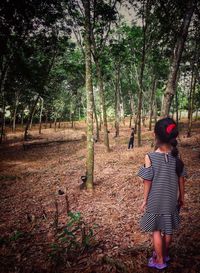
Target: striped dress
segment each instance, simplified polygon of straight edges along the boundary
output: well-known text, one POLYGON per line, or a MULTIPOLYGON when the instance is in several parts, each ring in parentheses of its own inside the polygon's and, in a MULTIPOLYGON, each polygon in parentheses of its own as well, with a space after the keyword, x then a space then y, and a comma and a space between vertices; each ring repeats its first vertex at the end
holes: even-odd
MULTIPOLYGON (((173 230, 178 228, 180 222, 180 218, 177 205, 178 189, 178 177, 176 173, 176 158, 171 155, 171 153, 151 152, 148 155, 151 162, 151 166, 147 168, 143 166, 139 169, 138 176, 145 180, 152 181, 151 189, 150 190, 147 201, 147 206, 146 211, 142 217, 140 222, 140 226, 143 231, 152 232, 160 229, 164 233, 170 235, 173 233, 173 230)), ((181 176, 186 176, 186 172, 184 167, 181 176)))

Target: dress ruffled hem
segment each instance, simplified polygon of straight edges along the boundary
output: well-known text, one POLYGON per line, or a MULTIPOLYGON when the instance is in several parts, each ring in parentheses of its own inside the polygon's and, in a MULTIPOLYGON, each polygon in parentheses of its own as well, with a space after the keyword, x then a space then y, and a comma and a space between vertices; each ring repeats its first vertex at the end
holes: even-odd
POLYGON ((146 212, 142 217, 140 222, 140 226, 143 231, 147 232, 151 232, 155 231, 160 230, 164 233, 168 235, 169 235, 173 234, 173 230, 178 229, 179 227, 180 221, 180 217, 178 211, 177 211, 172 214, 157 214, 146 212))

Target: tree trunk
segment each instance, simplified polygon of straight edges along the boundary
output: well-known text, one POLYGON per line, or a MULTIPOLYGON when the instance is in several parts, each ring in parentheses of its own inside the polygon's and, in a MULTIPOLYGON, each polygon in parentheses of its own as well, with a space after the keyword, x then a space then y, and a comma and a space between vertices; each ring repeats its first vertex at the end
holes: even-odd
POLYGON ((130 102, 131 114, 130 119, 129 128, 131 128, 131 122, 135 114, 134 111, 134 103, 133 96, 130 90, 128 90, 129 98, 130 98, 130 102))
POLYGON ((180 120, 181 120, 181 116, 182 112, 180 108, 179 119, 180 120))
POLYGON ((15 92, 15 104, 13 114, 12 130, 14 133, 16 129, 16 122, 17 110, 19 103, 19 96, 18 92, 15 92))
POLYGON ((108 130, 107 119, 106 107, 105 100, 104 90, 103 81, 102 73, 100 65, 98 60, 96 60, 97 73, 99 89, 100 99, 101 103, 101 107, 103 119, 104 137, 104 144, 106 148, 107 152, 109 152, 110 151, 109 142, 108 130))
POLYGON ((43 98, 40 97, 40 108, 39 123, 39 134, 41 134, 42 126, 42 119, 43 105, 43 98))
POLYGON ((176 91, 175 99, 177 100, 175 100, 176 106, 176 121, 178 127, 179 121, 179 117, 178 110, 179 106, 178 99, 178 91, 176 91))
POLYGON ((54 129, 56 132, 57 128, 57 113, 55 113, 54 122, 54 129))
POLYGON ((189 0, 188 3, 188 7, 185 14, 181 27, 181 29, 177 39, 173 53, 172 63, 170 69, 168 77, 168 80, 166 88, 164 95, 164 99, 163 102, 161 115, 164 116, 168 116, 169 114, 171 104, 176 91, 177 75, 184 47, 188 32, 188 30, 190 23, 196 4, 196 0, 189 0))
POLYGON ((26 124, 25 130, 24 133, 24 141, 27 141, 28 135, 28 130, 34 114, 35 112, 36 107, 40 96, 39 97, 39 93, 38 96, 37 96, 35 101, 30 112, 28 120, 26 124))
POLYGON ((46 111, 45 113, 45 129, 47 129, 48 117, 48 113, 46 111))
POLYGON ((155 94, 156 86, 157 80, 156 82, 156 77, 154 77, 153 82, 151 93, 150 102, 150 109, 149 124, 149 131, 153 130, 152 129, 152 125, 153 109, 153 102, 155 94))
POLYGON ((81 120, 81 109, 79 105, 78 111, 79 121, 81 120))
POLYGON ((93 178, 94 166, 94 148, 93 127, 93 101, 94 103, 93 95, 92 74, 92 70, 91 49, 91 23, 90 4, 90 0, 83 0, 84 7, 85 11, 85 54, 86 76, 86 83, 87 105, 87 148, 86 169, 86 174, 87 178, 86 183, 86 187, 88 190, 93 189, 93 184, 94 176, 93 178))
POLYGON ((99 129, 98 118, 96 108, 95 99, 93 95, 94 102, 93 100, 93 102, 94 114, 96 126, 96 141, 99 141, 100 137, 99 139, 99 129))
POLYGON ((61 120, 59 119, 58 126, 59 130, 61 127, 61 120))
POLYGON ((193 116, 193 111, 194 101, 194 97, 196 85, 197 80, 196 73, 192 73, 191 83, 189 99, 189 103, 188 116, 188 126, 187 137, 191 137, 192 120, 193 116))
POLYGON ((121 79, 120 81, 119 88, 120 86, 119 90, 119 94, 120 98, 119 96, 120 102, 119 100, 120 112, 120 121, 122 120, 125 127, 125 121, 124 106, 124 99, 122 95, 122 88, 121 79))
POLYGON ((154 122, 156 125, 157 119, 157 103, 156 96, 155 94, 154 101, 154 122))
POLYGON ((100 122, 99 123, 99 131, 101 131, 103 122, 102 117, 102 113, 100 111, 99 118, 100 122))
POLYGON ((71 126, 72 130, 74 127, 74 113, 72 112, 70 114, 71 126))
MULTIPOLYGON (((35 106, 34 111, 32 115, 29 127, 30 131, 32 129, 33 119, 33 118, 35 114, 36 108, 35 106)), ((38 100, 39 100, 39 99, 38 98, 38 100)), ((37 106, 37 105, 36 104, 36 106, 37 106)))
POLYGON ((119 90, 120 76, 120 65, 118 64, 116 68, 116 74, 115 91, 115 137, 118 137, 119 135, 119 130, 120 114, 120 94, 119 90))
POLYGON ((198 107, 196 108, 195 121, 199 120, 198 119, 198 107))
POLYGON ((143 39, 142 54, 141 66, 139 80, 139 89, 138 102, 137 121, 137 144, 139 148, 141 145, 141 119, 142 103, 143 85, 143 78, 145 66, 146 48, 146 39, 147 23, 144 21, 147 20, 149 10, 148 5, 150 2, 147 1, 146 6, 146 10, 144 6, 144 12, 142 20, 143 39))
POLYGON ((8 64, 3 71, 1 71, 0 89, 0 93, 2 98, 2 113, 1 124, 1 128, 0 143, 2 143, 3 139, 4 137, 5 139, 5 113, 6 109, 5 94, 4 89, 5 83, 7 79, 8 69, 8 64))
POLYGON ((23 128, 24 122, 24 109, 22 109, 21 112, 21 125, 23 128))
POLYGON ((5 103, 4 92, 2 92, 2 114, 0 118, 1 120, 1 130, 0 143, 2 143, 5 136, 5 103))

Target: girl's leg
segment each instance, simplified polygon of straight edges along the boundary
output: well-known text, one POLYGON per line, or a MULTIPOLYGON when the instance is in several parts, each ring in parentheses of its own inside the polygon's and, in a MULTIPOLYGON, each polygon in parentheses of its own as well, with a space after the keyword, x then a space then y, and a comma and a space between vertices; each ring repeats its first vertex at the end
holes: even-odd
POLYGON ((153 234, 153 242, 155 251, 157 256, 156 259, 156 263, 162 264, 164 263, 163 258, 163 242, 164 244, 163 239, 161 233, 161 231, 154 231, 153 234))
POLYGON ((166 258, 169 254, 169 247, 172 241, 172 235, 167 235, 165 234, 163 238, 164 240, 164 255, 166 258))

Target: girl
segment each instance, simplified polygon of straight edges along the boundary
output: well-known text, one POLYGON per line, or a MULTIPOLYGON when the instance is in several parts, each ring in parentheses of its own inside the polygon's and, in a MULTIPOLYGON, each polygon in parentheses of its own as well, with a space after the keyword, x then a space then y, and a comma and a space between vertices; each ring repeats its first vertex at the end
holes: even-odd
POLYGON ((149 232, 153 232, 153 240, 154 250, 153 255, 148 262, 148 266, 153 268, 162 269, 167 268, 167 263, 170 259, 168 255, 169 247, 172 240, 172 236, 173 230, 178 228, 180 220, 179 213, 179 209, 184 203, 184 178, 186 175, 184 165, 178 156, 177 142, 178 130, 176 123, 170 118, 165 118, 160 120, 156 123, 154 131, 156 140, 156 151, 148 153, 145 157, 145 166, 140 168, 138 175, 144 180, 144 199, 141 208, 143 211, 146 207, 146 211, 142 217, 140 224, 142 230, 149 232))

